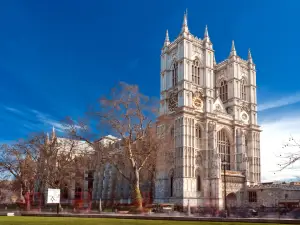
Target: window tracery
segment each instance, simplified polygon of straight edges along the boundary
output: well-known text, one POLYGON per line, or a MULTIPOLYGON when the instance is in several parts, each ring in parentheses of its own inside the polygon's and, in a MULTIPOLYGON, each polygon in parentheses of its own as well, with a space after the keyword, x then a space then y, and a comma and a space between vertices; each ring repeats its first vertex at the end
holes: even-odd
POLYGON ((228 86, 227 82, 228 81, 222 80, 220 84, 220 89, 219 87, 220 91, 219 92, 220 98, 222 101, 223 102, 227 101, 228 99, 228 86))
POLYGON ((241 84, 241 98, 242 100, 246 100, 246 83, 245 79, 242 79, 241 84))
POLYGON ((193 61, 192 68, 192 82, 198 85, 200 85, 200 64, 198 59, 196 59, 193 61))
POLYGON ((172 83, 173 87, 177 85, 178 83, 178 63, 176 62, 173 63, 172 74, 172 83))
POLYGON ((202 134, 201 133, 201 128, 199 124, 197 124, 195 128, 196 143, 196 147, 200 149, 201 144, 200 141, 201 143, 201 138, 202 134))
POLYGON ((230 170, 230 142, 226 133, 224 129, 223 129, 217 132, 217 138, 218 150, 221 158, 222 164, 223 167, 224 165, 226 170, 230 170))

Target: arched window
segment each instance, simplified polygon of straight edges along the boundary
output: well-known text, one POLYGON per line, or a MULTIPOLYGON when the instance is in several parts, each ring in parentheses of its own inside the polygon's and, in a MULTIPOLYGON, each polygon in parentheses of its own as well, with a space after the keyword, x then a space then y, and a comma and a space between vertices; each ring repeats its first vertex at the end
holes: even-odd
POLYGON ((178 63, 176 62, 174 62, 172 70, 172 82, 173 86, 176 86, 178 83, 178 63))
POLYGON ((175 131, 173 126, 170 131, 171 138, 174 139, 175 135, 175 131))
POLYGON ((170 178, 170 197, 174 196, 173 195, 173 174, 170 178))
POLYGON ((245 149, 247 149, 248 145, 248 141, 246 137, 245 138, 245 149))
POLYGON ((197 177, 197 191, 200 192, 201 190, 201 178, 199 174, 197 177))
POLYGON ((200 67, 198 59, 196 59, 193 61, 192 68, 192 79, 193 83, 198 84, 196 85, 200 85, 200 67))
POLYGON ((226 133, 225 130, 221 129, 223 130, 218 131, 217 135, 217 139, 218 149, 222 162, 222 168, 224 165, 226 170, 230 170, 230 143, 226 133))
POLYGON ((220 89, 220 97, 223 103, 224 102, 228 100, 228 88, 227 81, 223 80, 222 82, 221 80, 220 89))
POLYGON ((246 89, 245 85, 246 85, 245 79, 242 79, 241 84, 241 98, 242 100, 246 100, 246 89))
POLYGON ((200 144, 201 138, 201 127, 198 125, 196 125, 195 133, 196 139, 196 147, 199 148, 200 148, 201 144, 200 146, 201 142, 200 144))

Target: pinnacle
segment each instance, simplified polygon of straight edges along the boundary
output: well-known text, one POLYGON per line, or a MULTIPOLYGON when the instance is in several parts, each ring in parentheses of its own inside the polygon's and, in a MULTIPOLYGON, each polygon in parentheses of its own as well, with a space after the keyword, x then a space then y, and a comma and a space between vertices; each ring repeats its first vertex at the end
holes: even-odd
POLYGON ((169 35, 168 30, 166 30, 166 35, 164 43, 164 47, 170 44, 169 35))
POLYGON ((232 42, 231 52, 236 51, 234 41, 233 39, 232 42))
POLYGON ((232 56, 236 56, 236 51, 235 47, 234 40, 232 40, 232 45, 230 54, 230 58, 232 56))
POLYGON ((169 34, 167 29, 166 32, 166 36, 165 41, 168 41, 169 43, 169 34))
POLYGON ((204 38, 209 38, 208 29, 207 24, 205 28, 204 38))
POLYGON ((182 27, 182 31, 180 32, 184 32, 188 33, 189 32, 188 28, 187 15, 187 9, 186 12, 184 14, 183 22, 182 27))
POLYGON ((248 61, 251 63, 253 63, 252 55, 251 54, 250 48, 249 47, 248 54, 248 61))

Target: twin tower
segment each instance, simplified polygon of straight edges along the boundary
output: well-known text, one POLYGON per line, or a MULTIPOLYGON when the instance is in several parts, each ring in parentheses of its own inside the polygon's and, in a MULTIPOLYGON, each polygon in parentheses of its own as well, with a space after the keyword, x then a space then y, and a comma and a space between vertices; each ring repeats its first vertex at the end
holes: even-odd
POLYGON ((261 178, 260 161, 260 128, 257 124, 256 70, 250 51, 248 53, 248 59, 244 60, 238 56, 233 41, 230 53, 228 58, 218 64, 215 59, 215 52, 206 26, 203 39, 198 38, 190 33, 188 26, 187 16, 185 12, 180 34, 172 43, 167 32, 161 53, 160 92, 160 115, 157 130, 171 136, 172 142, 170 149, 175 158, 172 162, 160 156, 157 165, 157 169, 155 193, 156 202, 171 202, 182 205, 201 206, 211 206, 223 208, 225 196, 231 204, 240 205, 247 197, 247 186, 259 183, 261 178), (163 120, 166 114, 172 118, 170 123, 163 120))

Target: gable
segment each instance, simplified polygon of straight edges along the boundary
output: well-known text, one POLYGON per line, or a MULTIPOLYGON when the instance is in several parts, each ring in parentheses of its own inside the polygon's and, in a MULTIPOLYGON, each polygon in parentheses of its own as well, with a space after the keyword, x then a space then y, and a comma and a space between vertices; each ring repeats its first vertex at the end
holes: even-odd
POLYGON ((219 96, 215 101, 213 105, 213 112, 227 113, 226 112, 226 110, 219 96))

